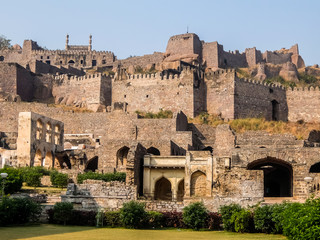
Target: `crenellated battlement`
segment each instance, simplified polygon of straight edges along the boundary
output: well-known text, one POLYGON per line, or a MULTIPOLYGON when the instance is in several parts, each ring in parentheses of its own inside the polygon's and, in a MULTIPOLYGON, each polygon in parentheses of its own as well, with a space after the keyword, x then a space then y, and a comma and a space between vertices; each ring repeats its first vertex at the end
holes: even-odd
POLYGON ((272 88, 276 88, 284 90, 286 90, 286 87, 285 87, 279 83, 271 84, 273 83, 267 83, 263 81, 259 81, 257 80, 245 78, 239 78, 241 79, 236 79, 236 81, 240 81, 249 83, 253 84, 266 86, 272 88))
POLYGON ((237 71, 234 69, 223 69, 221 70, 211 71, 205 74, 206 77, 211 77, 221 75, 228 73, 234 73, 237 71))
POLYGON ((297 92, 301 91, 299 92, 304 91, 319 91, 320 89, 317 85, 316 87, 311 86, 309 87, 298 87, 290 88, 290 87, 286 90, 288 91, 297 92))
POLYGON ((180 78, 180 74, 167 74, 155 73, 153 74, 131 74, 133 75, 128 74, 128 79, 132 80, 137 79, 141 79, 146 80, 150 79, 151 80, 161 80, 170 79, 175 80, 173 79, 178 79, 180 78))
POLYGON ((93 74, 81 76, 69 76, 68 74, 58 75, 60 76, 56 76, 53 78, 57 81, 66 80, 72 81, 73 80, 77 81, 81 81, 89 79, 100 79, 104 77, 106 77, 109 75, 98 73, 97 74, 93 74))
POLYGON ((32 53, 36 55, 53 55, 57 54, 64 55, 68 54, 69 55, 85 55, 90 54, 105 55, 109 55, 114 56, 114 53, 110 51, 94 51, 96 50, 91 51, 75 50, 32 50, 32 53))

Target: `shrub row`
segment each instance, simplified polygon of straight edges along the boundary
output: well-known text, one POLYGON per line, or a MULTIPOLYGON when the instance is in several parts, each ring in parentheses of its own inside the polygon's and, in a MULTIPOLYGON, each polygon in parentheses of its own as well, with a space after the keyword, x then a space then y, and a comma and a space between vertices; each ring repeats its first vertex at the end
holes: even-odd
POLYGON ((301 240, 308 239, 320 239, 320 199, 308 199, 305 204, 299 203, 286 203, 270 205, 260 206, 249 209, 241 208, 239 205, 233 204, 226 206, 220 208, 224 229, 228 231, 243 232, 252 232, 273 233, 282 234, 288 237, 288 239, 297 239, 301 240))
POLYGON ((3 197, 1 201, 0 202, 0 226, 3 226, 15 224, 21 224, 26 223, 30 221, 37 221, 39 217, 41 212, 41 208, 39 204, 35 203, 33 200, 26 198, 13 198, 3 197))
MULTIPOLYGON (((166 212, 146 211, 143 203, 132 201, 124 204, 120 210, 116 211, 105 211, 103 218, 103 225, 111 227, 142 228, 161 228, 165 227, 186 228, 192 228, 196 230, 203 228, 214 230, 220 230, 221 218, 218 213, 210 213, 207 211, 202 203, 194 203, 185 208, 183 212, 166 212)), ((49 222, 52 223, 78 225, 86 225, 93 226, 96 221, 101 218, 100 212, 93 212, 73 210, 72 204, 68 203, 56 203, 53 209, 48 211, 49 217, 49 222)))
POLYGON ((121 172, 111 173, 106 173, 104 174, 92 172, 86 172, 88 173, 78 174, 77 179, 78 183, 83 183, 83 181, 89 179, 98 180, 102 180, 106 182, 114 181, 118 181, 125 182, 126 174, 121 172))
POLYGON ((22 186, 23 180, 22 174, 20 170, 9 167, 5 167, 2 169, 0 169, 0 173, 2 173, 4 172, 8 174, 7 178, 4 180, 1 177, 0 180, 0 185, 2 188, 2 181, 6 181, 5 182, 5 189, 4 187, 5 194, 10 194, 16 192, 20 190, 22 186))
POLYGON ((69 177, 68 178, 68 174, 60 173, 57 171, 54 170, 50 172, 50 178, 51 182, 54 187, 58 187, 62 188, 67 186, 69 177))

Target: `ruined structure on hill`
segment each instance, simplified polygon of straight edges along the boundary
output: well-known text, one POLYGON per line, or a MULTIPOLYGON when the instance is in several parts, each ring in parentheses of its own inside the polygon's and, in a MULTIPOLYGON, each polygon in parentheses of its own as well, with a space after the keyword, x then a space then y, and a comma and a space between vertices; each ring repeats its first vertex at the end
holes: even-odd
POLYGON ((251 117, 262 117, 269 120, 320 122, 320 92, 318 88, 286 88, 278 84, 268 84, 262 81, 270 71, 295 79, 295 72, 304 65, 296 45, 288 49, 262 53, 254 48, 246 49, 244 53, 223 51, 223 46, 216 42, 208 43, 199 40, 197 35, 190 33, 171 37, 165 52, 119 60, 110 52, 99 52, 92 50, 91 35, 88 46, 71 46, 67 35, 65 50, 43 50, 34 41, 26 40, 23 47, 0 51, 0 123, 0 165, 25 166, 42 166, 66 172, 72 177, 77 173, 86 171, 109 172, 126 172, 126 184, 99 184, 88 181, 88 185, 70 186, 64 200, 87 207, 100 205, 117 209, 123 202, 143 196, 149 208, 155 210, 179 210, 189 202, 201 200, 213 211, 221 205, 234 202, 244 205, 257 203, 270 197, 298 201, 306 199, 311 192, 319 194, 320 137, 318 132, 311 133, 309 140, 298 140, 290 134, 271 135, 264 132, 248 132, 240 134, 232 131, 228 125, 220 125, 216 128, 188 123, 188 117, 193 117, 203 112, 217 115, 226 120, 251 117), (150 119, 142 118, 134 112, 156 112, 167 109, 174 113, 171 119, 150 119), (239 78, 235 69, 242 67, 254 68, 256 79, 239 78), (53 105, 71 105, 69 111, 53 105), (304 181, 305 177, 312 177, 312 182, 304 181), (157 200, 167 201, 162 206, 157 200), (76 112, 78 108, 86 111, 76 112))

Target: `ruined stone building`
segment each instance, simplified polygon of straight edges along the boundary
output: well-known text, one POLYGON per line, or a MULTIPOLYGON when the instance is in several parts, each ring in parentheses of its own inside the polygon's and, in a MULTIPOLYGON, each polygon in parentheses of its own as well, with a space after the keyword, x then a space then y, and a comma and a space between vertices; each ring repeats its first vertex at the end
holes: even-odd
POLYGON ((71 46, 67 35, 65 50, 43 50, 34 41, 26 40, 22 48, 16 45, 13 49, 0 51, 0 150, 1 167, 5 164, 16 166, 42 166, 66 172, 72 177, 77 173, 86 171, 109 172, 126 172, 126 191, 133 195, 125 199, 143 197, 149 201, 160 200, 183 204, 200 199, 211 209, 232 202, 237 202, 243 205, 254 204, 272 197, 298 201, 306 199, 311 192, 317 194, 319 190, 320 140, 318 131, 310 133, 309 139, 299 140, 289 134, 272 135, 264 132, 235 133, 225 124, 214 127, 189 123, 188 118, 194 117, 203 112, 216 115, 225 120, 252 117, 264 118, 268 120, 320 122, 320 92, 318 87, 300 88, 286 88, 279 84, 268 84, 262 80, 269 74, 279 74, 294 77, 294 72, 305 66, 296 45, 289 49, 262 53, 254 48, 246 49, 244 53, 223 51, 223 46, 216 42, 206 43, 194 34, 184 34, 171 37, 165 52, 119 60, 110 52, 99 52, 92 50, 91 35, 88 46, 71 46), (161 110, 169 110, 174 113, 172 118, 162 119, 144 119, 135 111, 156 113, 161 110), (252 79, 239 77, 235 68, 250 67, 256 77, 252 79), (312 177, 311 183, 305 181, 304 177, 312 177), (134 190, 127 186, 134 186, 134 190))

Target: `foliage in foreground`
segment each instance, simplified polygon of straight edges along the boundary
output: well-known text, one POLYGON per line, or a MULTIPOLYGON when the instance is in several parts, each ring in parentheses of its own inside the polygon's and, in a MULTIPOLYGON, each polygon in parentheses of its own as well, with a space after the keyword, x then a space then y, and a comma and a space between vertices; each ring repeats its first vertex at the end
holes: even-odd
POLYGON ((197 203, 193 203, 183 209, 183 220, 185 224, 195 230, 199 230, 199 229, 204 227, 208 217, 208 212, 203 203, 199 202, 195 202, 197 203))
POLYGON ((9 194, 17 192, 21 189, 23 181, 23 178, 20 170, 10 167, 5 167, 2 169, 0 169, 0 173, 7 173, 8 175, 6 179, 4 181, 1 177, 0 180, 1 192, 2 190, 2 182, 5 181, 5 189, 4 187, 5 194, 9 194))
POLYGON ((53 208, 53 218, 57 223, 63 222, 64 225, 66 225, 67 221, 71 219, 73 207, 73 205, 72 203, 64 202, 56 202, 53 208))
POLYGON ((32 200, 28 198, 13 198, 3 197, 1 201, 0 202, 0 226, 10 225, 15 224, 22 224, 27 223, 30 221, 37 221, 41 212, 41 206, 32 200))
POLYGON ((78 174, 77 179, 78 183, 82 184, 84 180, 90 179, 97 180, 101 180, 106 182, 115 181, 125 182, 126 174, 122 172, 110 173, 106 173, 104 174, 92 172, 86 172, 88 173, 78 174))
POLYGON ((133 201, 131 201, 127 203, 124 203, 122 208, 120 210, 120 219, 123 225, 127 228, 142 228, 145 222, 146 216, 147 218, 147 213, 145 210, 144 204, 142 203, 137 202, 133 201))
POLYGON ((62 188, 67 186, 68 184, 68 174, 60 173, 59 172, 55 170, 50 172, 50 178, 51 182, 54 187, 58 187, 62 188))

